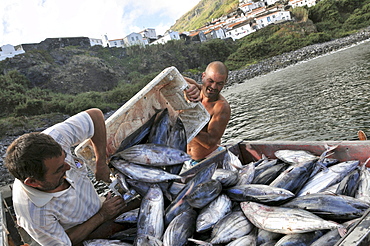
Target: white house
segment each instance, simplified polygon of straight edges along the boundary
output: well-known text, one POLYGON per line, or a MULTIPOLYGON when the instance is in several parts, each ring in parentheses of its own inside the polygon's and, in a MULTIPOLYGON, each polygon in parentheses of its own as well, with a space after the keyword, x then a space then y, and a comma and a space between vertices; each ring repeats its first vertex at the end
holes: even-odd
POLYGON ((108 40, 108 39, 107 35, 103 35, 102 41, 102 45, 105 47, 125 47, 124 44, 124 43, 123 39, 118 39, 108 40))
POLYGON ((292 19, 291 18, 290 11, 277 11, 275 12, 269 13, 255 18, 256 23, 259 29, 266 27, 268 25, 276 23, 283 21, 287 21, 292 19))
POLYGON ((5 60, 7 58, 11 58, 15 56, 16 55, 25 53, 26 52, 22 49, 21 48, 16 50, 13 45, 8 44, 0 47, 0 61, 5 60))
POLYGON ((206 35, 207 40, 214 39, 225 39, 226 37, 226 35, 224 29, 220 26, 218 26, 211 29, 206 30, 208 31, 204 31, 205 37, 206 35))
POLYGON ((128 35, 124 38, 123 39, 125 47, 127 47, 135 45, 139 45, 144 46, 146 42, 144 40, 141 34, 133 32, 134 33, 132 33, 128 35))
POLYGON ((239 5, 239 8, 245 13, 253 11, 254 9, 263 8, 265 7, 265 2, 261 1, 256 2, 250 1, 250 2, 239 5))
POLYGON ((316 5, 317 0, 290 0, 288 4, 292 6, 292 8, 299 7, 308 6, 306 7, 311 7, 315 5, 316 5))
POLYGON ((178 32, 176 31, 168 30, 170 31, 166 31, 166 32, 163 37, 162 37, 151 43, 149 44, 164 44, 171 40, 179 40, 180 38, 180 36, 178 32))
POLYGON ((231 38, 234 40, 242 38, 256 31, 257 30, 253 29, 249 21, 244 21, 242 22, 234 23, 227 26, 226 33, 226 38, 231 38))
POLYGON ((272 5, 279 1, 280 0, 265 0, 265 2, 267 6, 272 5))
POLYGON ((99 45, 103 46, 103 42, 102 39, 89 38, 90 42, 91 47, 92 46, 99 45))
POLYGON ((144 31, 139 32, 142 36, 144 38, 153 39, 157 39, 157 37, 156 32, 154 28, 147 28, 143 30, 144 31))
POLYGON ((115 39, 111 40, 108 40, 108 47, 125 47, 125 44, 123 39, 115 39))

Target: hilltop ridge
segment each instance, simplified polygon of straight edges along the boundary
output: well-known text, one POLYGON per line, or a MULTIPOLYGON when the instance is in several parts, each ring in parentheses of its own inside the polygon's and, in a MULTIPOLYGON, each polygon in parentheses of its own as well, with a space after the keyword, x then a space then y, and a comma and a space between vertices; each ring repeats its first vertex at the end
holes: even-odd
POLYGON ((196 6, 185 14, 179 19, 176 22, 170 29, 176 31, 180 32, 194 30, 201 27, 206 24, 210 22, 212 19, 221 17, 230 13, 237 10, 239 4, 239 0, 201 0, 196 6))

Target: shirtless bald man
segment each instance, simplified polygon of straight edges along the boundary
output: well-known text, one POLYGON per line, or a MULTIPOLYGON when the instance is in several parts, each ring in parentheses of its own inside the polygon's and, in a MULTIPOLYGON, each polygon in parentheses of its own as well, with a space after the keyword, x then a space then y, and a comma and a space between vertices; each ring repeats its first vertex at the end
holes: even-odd
POLYGON ((214 152, 218 150, 221 139, 230 119, 231 111, 229 104, 225 98, 220 93, 227 81, 228 77, 228 69, 221 61, 215 61, 210 63, 202 74, 202 85, 189 78, 185 78, 188 83, 195 84, 197 85, 200 91, 200 100, 210 115, 210 120, 206 126, 191 140, 187 147, 187 151, 192 159, 191 165, 194 165, 214 152))

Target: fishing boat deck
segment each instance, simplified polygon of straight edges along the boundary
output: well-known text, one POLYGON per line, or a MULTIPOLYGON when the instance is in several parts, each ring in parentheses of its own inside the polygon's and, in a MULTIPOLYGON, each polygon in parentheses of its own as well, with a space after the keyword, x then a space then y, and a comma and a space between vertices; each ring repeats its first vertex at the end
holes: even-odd
MULTIPOLYGON (((244 164, 259 160, 264 156, 268 158, 275 158, 274 151, 285 149, 296 150, 306 150, 316 155, 320 155, 326 150, 326 146, 338 146, 331 157, 341 161, 358 160, 365 164, 370 154, 370 141, 343 141, 339 142, 335 141, 322 142, 276 141, 251 141, 227 145, 226 149, 211 157, 201 162, 196 166, 192 168, 192 172, 199 170, 213 163, 217 163, 221 165, 225 155, 227 153, 227 149, 234 153, 241 161, 244 164)), ((11 191, 11 185, 1 187, 0 194, 2 202, 1 211, 2 215, 0 224, 2 236, 0 243, 5 246, 22 245, 22 237, 28 235, 21 235, 16 227, 14 213, 12 210, 11 191)), ((336 246, 366 246, 370 245, 370 210, 367 210, 361 218, 356 224, 341 240, 337 242, 336 246)), ((181 175, 186 176, 187 172, 181 175)))

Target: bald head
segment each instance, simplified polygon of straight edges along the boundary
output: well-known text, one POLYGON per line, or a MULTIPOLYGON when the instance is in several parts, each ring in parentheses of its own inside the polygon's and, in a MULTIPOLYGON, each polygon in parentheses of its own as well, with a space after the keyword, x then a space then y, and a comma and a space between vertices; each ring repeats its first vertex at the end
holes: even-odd
POLYGON ((226 81, 228 77, 228 72, 229 72, 228 68, 225 65, 225 64, 219 61, 215 61, 210 63, 209 64, 206 69, 205 72, 206 73, 212 72, 216 72, 220 75, 226 75, 226 81))

